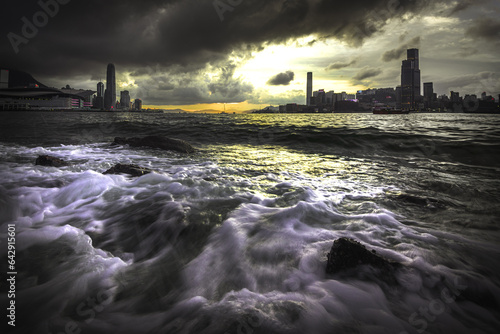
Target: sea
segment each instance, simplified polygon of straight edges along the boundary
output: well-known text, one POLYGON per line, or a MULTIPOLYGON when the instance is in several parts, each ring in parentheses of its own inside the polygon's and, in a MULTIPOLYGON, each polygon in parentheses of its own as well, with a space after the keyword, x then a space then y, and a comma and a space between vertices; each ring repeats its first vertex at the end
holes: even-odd
POLYGON ((365 114, 191 114, 60 112, 0 112, 0 209, 2 326, 12 333, 60 334, 127 333, 287 334, 358 333, 497 333, 500 326, 500 115, 442 114, 379 115, 365 114), (350 237, 381 256, 402 265, 391 273, 364 264, 333 274, 326 272, 327 256, 336 238, 350 237), (109 145, 115 137, 139 137, 157 135, 186 140, 197 149, 191 155, 156 149, 109 145), (117 163, 138 165, 155 171, 140 177, 102 174, 117 163), (38 155, 52 155, 70 163, 63 168, 35 166, 38 155))

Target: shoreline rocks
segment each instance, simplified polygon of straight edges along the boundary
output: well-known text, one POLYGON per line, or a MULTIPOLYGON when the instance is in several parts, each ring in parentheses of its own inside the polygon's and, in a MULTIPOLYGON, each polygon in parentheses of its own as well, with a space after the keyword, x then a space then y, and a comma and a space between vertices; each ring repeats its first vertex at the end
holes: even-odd
POLYGON ((134 177, 138 177, 152 172, 152 170, 135 165, 129 164, 116 164, 116 165, 107 170, 108 171, 103 172, 104 175, 111 174, 128 174, 134 177))
POLYGON ((370 265, 378 269, 381 269, 385 272, 392 272, 401 266, 401 264, 385 258, 377 254, 375 250, 369 251, 364 245, 353 239, 343 237, 335 240, 328 255, 328 260, 326 268, 326 273, 333 274, 346 270, 354 268, 360 265, 370 265))
POLYGON ((114 141, 110 146, 124 145, 128 145, 132 147, 143 147, 158 148, 164 150, 174 151, 182 153, 191 153, 195 152, 194 147, 190 144, 182 140, 169 138, 161 136, 148 136, 142 138, 132 137, 134 138, 115 137, 114 141))
POLYGON ((47 155, 41 155, 35 160, 35 165, 45 166, 52 167, 61 167, 68 166, 68 162, 67 164, 64 160, 51 156, 47 155))

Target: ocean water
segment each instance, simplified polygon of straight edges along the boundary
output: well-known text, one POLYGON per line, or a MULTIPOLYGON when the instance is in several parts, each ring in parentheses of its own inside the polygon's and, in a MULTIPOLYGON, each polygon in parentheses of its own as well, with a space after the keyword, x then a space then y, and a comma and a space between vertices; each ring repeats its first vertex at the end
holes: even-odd
MULTIPOLYGON (((496 333, 500 325, 500 117, 496 115, 442 114, 379 115, 363 114, 279 115, 219 115, 108 113, 0 113, 0 180, 1 294, 2 306, 9 302, 7 237, 10 223, 16 227, 15 282, 16 327, 6 326, 13 333, 312 333, 496 333), (333 275, 325 273, 328 251, 338 237, 352 237, 387 258, 403 264, 392 276, 365 266, 333 275), (186 140, 198 149, 191 155, 153 149, 109 146, 115 136, 126 137, 160 135, 186 140), (133 163, 156 171, 138 178, 101 174, 116 163, 133 163), (51 154, 72 164, 61 168, 34 166, 37 155, 51 154)), ((2 315, 4 326, 10 320, 2 315)))

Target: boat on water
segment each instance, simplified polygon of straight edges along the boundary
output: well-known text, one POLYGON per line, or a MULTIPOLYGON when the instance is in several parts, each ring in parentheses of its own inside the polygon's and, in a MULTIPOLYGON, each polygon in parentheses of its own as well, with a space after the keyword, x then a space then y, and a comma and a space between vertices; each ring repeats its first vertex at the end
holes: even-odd
POLYGON ((384 105, 377 105, 372 108, 373 114, 409 114, 410 110, 397 109, 395 108, 384 105))

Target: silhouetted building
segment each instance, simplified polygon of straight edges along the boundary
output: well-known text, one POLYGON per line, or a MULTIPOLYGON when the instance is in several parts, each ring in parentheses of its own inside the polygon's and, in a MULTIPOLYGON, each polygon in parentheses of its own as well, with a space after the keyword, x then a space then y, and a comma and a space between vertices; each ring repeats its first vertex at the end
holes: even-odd
POLYGON ((104 84, 101 82, 100 81, 97 85, 97 97, 104 97, 104 84))
POLYGON ((120 94, 120 107, 123 109, 128 109, 130 105, 130 95, 129 91, 121 91, 120 94))
POLYGON ((104 109, 104 84, 101 82, 100 81, 97 85, 97 95, 94 100, 93 107, 96 109, 100 109, 100 110, 104 109))
POLYGON ((451 91, 450 94, 450 101, 453 103, 460 103, 460 96, 459 92, 457 92, 451 91))
POLYGON ((106 89, 104 99, 104 106, 106 110, 113 110, 115 109, 116 97, 116 85, 115 68, 114 64, 108 64, 107 69, 106 85, 106 89))
POLYGON ((135 99, 134 108, 137 111, 141 111, 142 109, 142 100, 138 99, 135 99))
POLYGON ((325 94, 326 100, 326 104, 329 105, 333 105, 335 101, 334 91, 330 91, 325 94))
POLYGON ((431 108, 433 101, 434 96, 433 83, 431 82, 427 82, 429 83, 424 83, 424 99, 425 107, 427 108, 431 108))
POLYGON ((407 49, 407 59, 402 62, 401 78, 402 94, 402 109, 416 109, 418 102, 420 98, 421 84, 419 62, 419 53, 418 49, 407 49))
POLYGON ((326 104, 326 94, 324 89, 320 89, 320 90, 314 92, 313 94, 315 105, 322 105, 326 104))
POLYGON ((27 72, 5 68, 0 68, 0 82, 3 88, 48 88, 47 86, 33 78, 33 76, 27 72))
POLYGON ((396 108, 402 108, 402 88, 401 86, 397 86, 396 89, 396 108))
POLYGON ((64 110, 79 109, 84 107, 84 98, 81 96, 69 93, 53 88, 29 87, 21 87, 19 88, 14 88, 0 89, 0 111, 27 110, 64 110))
POLYGON ((306 101, 306 105, 309 106, 311 105, 311 99, 313 87, 313 74, 312 72, 308 72, 307 75, 307 84, 306 101))
POLYGON ((0 89, 10 88, 9 87, 9 71, 7 70, 1 69, 0 72, 0 89))

